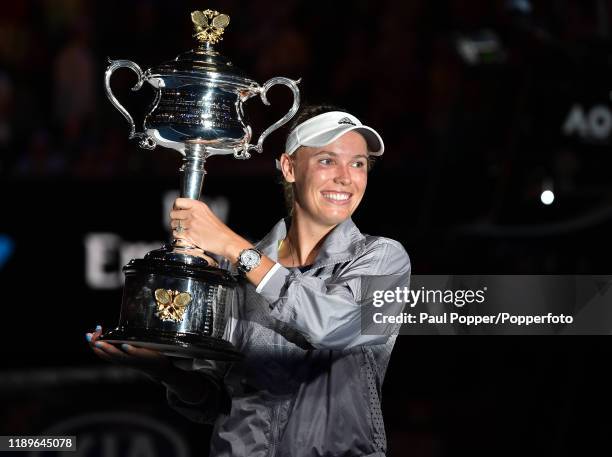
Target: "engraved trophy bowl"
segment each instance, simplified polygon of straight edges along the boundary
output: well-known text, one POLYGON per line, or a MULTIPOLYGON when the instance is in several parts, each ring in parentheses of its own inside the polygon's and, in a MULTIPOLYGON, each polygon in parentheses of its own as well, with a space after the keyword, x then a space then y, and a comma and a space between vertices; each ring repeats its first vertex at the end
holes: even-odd
MULTIPOLYGON (((129 139, 137 138, 142 149, 153 149, 158 145, 179 151, 184 156, 181 171, 181 197, 200 199, 205 173, 204 165, 207 158, 214 155, 231 155, 238 159, 248 159, 253 151, 262 153, 265 138, 292 118, 298 109, 300 96, 297 81, 282 77, 272 78, 262 85, 247 77, 214 48, 229 23, 229 17, 212 10, 191 12, 195 38, 200 42, 195 49, 179 55, 175 59, 144 71, 134 62, 127 60, 110 60, 105 75, 105 90, 110 101, 128 121, 130 128, 129 139), (243 103, 256 95, 268 106, 267 91, 276 84, 287 86, 293 93, 293 105, 284 116, 262 132, 256 143, 251 144, 252 128, 244 120, 243 103), (146 81, 154 88, 155 97, 144 119, 142 131, 137 132, 133 118, 114 96, 110 86, 111 75, 119 68, 128 68, 136 73, 138 80, 132 90, 139 90, 146 81)), ((197 247, 175 239, 161 248, 150 252, 142 259, 133 259, 124 267, 125 283, 118 327, 101 335, 100 339, 115 344, 126 343, 159 350, 170 356, 205 358, 219 360, 236 360, 242 358, 240 353, 224 336, 239 279, 228 271, 220 268, 214 258, 197 247)))

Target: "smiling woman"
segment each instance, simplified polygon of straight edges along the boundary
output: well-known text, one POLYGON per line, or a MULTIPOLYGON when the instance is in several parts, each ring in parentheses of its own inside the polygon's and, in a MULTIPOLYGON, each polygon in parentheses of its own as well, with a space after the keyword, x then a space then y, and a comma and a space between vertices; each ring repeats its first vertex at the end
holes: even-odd
MULTIPOLYGON (((285 150, 277 164, 292 195, 290 216, 280 220, 262 240, 254 245, 222 223, 203 202, 181 198, 176 200, 170 221, 176 237, 225 259, 220 265, 244 276, 225 336, 243 353, 244 360, 233 363, 196 359, 187 371, 175 369, 150 351, 128 347, 122 352, 96 340, 98 332, 88 337, 100 357, 137 365, 136 359, 143 358, 140 367, 167 386, 168 404, 192 420, 215 425, 211 441, 211 456, 247 455, 252 456, 285 455, 316 456, 324 455, 385 456, 386 440, 380 403, 381 388, 399 327, 394 323, 379 326, 379 333, 362 332, 361 319, 363 309, 372 302, 374 292, 409 287, 410 259, 401 244, 386 237, 363 235, 351 219, 366 190, 370 157, 382 155, 385 147, 379 134, 347 112, 316 107, 303 110, 288 135, 285 150)), ((400 300, 390 314, 401 314, 406 304, 400 300)))
POLYGON ((323 147, 312 147, 304 146, 291 155, 286 153, 281 156, 281 167, 286 180, 293 185, 295 198, 292 215, 299 211, 301 220, 324 226, 334 226, 351 216, 361 201, 367 185, 367 146, 363 137, 357 132, 349 131, 333 142, 323 147))
MULTIPOLYGON (((290 127, 290 132, 297 132, 296 128, 306 122, 306 121, 322 114, 333 112, 345 112, 342 108, 330 105, 312 105, 303 107, 296 115, 290 127)), ((283 187, 286 206, 288 214, 292 214, 294 202, 294 187, 293 183, 288 181, 281 174, 281 183, 283 187)), ((299 146, 297 139, 292 139, 290 145, 288 140, 288 149, 287 153, 291 156, 299 146)), ((370 171, 374 165, 375 159, 373 155, 366 155, 367 171, 370 171)), ((277 160, 277 167, 280 171, 280 161, 277 160)), ((292 156, 297 156, 297 153, 292 156)))

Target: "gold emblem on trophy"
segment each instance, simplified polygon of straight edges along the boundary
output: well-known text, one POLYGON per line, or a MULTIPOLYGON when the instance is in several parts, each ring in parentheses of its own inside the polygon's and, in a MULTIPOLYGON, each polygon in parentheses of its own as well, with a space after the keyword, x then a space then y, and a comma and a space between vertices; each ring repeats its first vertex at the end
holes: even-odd
POLYGON ((191 301, 191 295, 186 292, 181 292, 173 290, 157 289, 155 292, 155 297, 157 305, 157 316, 162 320, 170 320, 176 322, 180 322, 187 307, 187 306, 191 301))
POLYGON ((229 16, 213 10, 208 9, 203 11, 195 11, 191 13, 191 18, 194 25, 195 31, 194 37, 201 43, 207 42, 213 44, 214 44, 222 40, 222 35, 230 20, 229 16))

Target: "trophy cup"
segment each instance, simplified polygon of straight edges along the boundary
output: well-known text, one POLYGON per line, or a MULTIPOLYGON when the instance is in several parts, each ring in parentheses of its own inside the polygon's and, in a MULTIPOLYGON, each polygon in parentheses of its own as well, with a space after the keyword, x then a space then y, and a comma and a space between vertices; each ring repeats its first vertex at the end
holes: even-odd
MULTIPOLYGON (((184 156, 181 171, 181 197, 200 199, 205 173, 204 165, 207 158, 214 155, 232 155, 238 159, 248 159, 253 151, 261 153, 264 138, 293 118, 299 106, 298 81, 282 77, 272 78, 262 85, 246 77, 214 48, 229 23, 229 17, 212 10, 191 12, 198 46, 170 61, 144 71, 134 62, 127 60, 110 60, 105 75, 105 88, 108 98, 127 120, 130 126, 129 139, 137 138, 142 149, 153 149, 158 145, 177 150, 184 156), (252 130, 245 122, 242 103, 257 95, 268 106, 267 91, 276 84, 286 85, 293 93, 293 104, 286 115, 262 132, 256 144, 251 144, 252 130), (143 130, 137 133, 132 117, 112 93, 110 81, 113 71, 125 67, 137 73, 138 81, 131 90, 139 90, 146 81, 155 89, 155 98, 144 120, 143 130)), ((242 356, 230 342, 222 338, 234 298, 238 280, 230 272, 217 267, 217 262, 200 249, 175 239, 161 248, 150 252, 142 259, 133 259, 124 267, 125 283, 118 327, 102 335, 100 339, 110 343, 126 343, 159 350, 170 356, 205 358, 216 360, 237 360, 242 356)))

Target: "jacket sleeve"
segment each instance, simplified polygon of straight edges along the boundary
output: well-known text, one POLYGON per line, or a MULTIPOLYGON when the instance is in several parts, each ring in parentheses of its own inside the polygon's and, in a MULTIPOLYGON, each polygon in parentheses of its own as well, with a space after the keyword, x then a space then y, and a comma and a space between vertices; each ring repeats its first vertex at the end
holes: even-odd
MULTIPOLYGON (((409 256, 399 242, 384 238, 379 238, 368 246, 361 255, 341 268, 331 278, 325 279, 301 274, 297 268, 293 271, 279 265, 259 292, 269 303, 272 316, 294 328, 304 336, 313 347, 320 349, 349 349, 355 346, 381 344, 385 343, 391 334, 397 334, 399 325, 380 324, 374 325, 370 317, 378 309, 374 299, 385 291, 394 291, 398 288, 403 289, 408 287, 411 269, 409 256)), ((400 314, 404 308, 405 301, 398 300, 391 303, 385 303, 384 313, 400 314)))
POLYGON ((219 415, 223 413, 229 413, 231 405, 231 399, 225 387, 223 380, 228 369, 231 364, 227 362, 216 361, 201 359, 193 359, 193 361, 184 359, 173 362, 178 368, 183 369, 191 370, 198 373, 202 379, 202 383, 206 384, 207 392, 203 399, 197 402, 188 402, 180 398, 178 394, 166 386, 166 395, 169 406, 190 420, 194 422, 205 424, 213 424, 219 415), (188 362, 189 366, 182 366, 180 365, 188 362))

